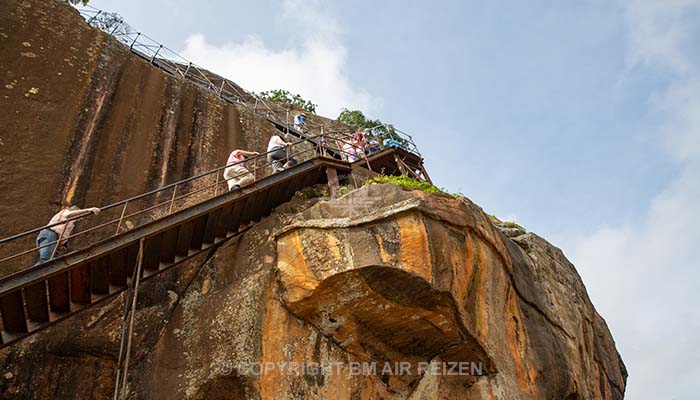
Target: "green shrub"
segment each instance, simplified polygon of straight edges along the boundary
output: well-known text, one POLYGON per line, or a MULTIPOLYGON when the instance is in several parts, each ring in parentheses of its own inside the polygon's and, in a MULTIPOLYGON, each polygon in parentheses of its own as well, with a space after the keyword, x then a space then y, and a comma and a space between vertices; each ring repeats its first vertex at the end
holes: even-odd
POLYGON ((300 189, 297 193, 302 197, 308 199, 323 197, 328 197, 329 195, 328 188, 324 186, 320 185, 316 185, 307 187, 300 189))
POLYGON ((494 215, 490 214, 487 214, 489 218, 494 225, 496 225, 507 228, 513 228, 521 230, 527 232, 527 230, 523 227, 515 222, 509 221, 502 221, 494 215))
POLYGON ((298 94, 293 94, 286 90, 280 89, 274 89, 276 90, 264 91, 258 94, 263 100, 271 101, 281 103, 286 103, 303 109, 310 113, 315 114, 317 104, 303 98, 298 94))
POLYGON ((338 191, 338 193, 341 197, 342 196, 352 191, 353 189, 347 186, 341 186, 338 191))
POLYGON ((381 184, 392 184, 401 186, 410 189, 420 190, 429 193, 443 193, 443 191, 437 187, 427 182, 410 178, 405 176, 397 176, 379 175, 379 176, 366 180, 364 184, 380 183, 381 184))
POLYGON ((520 225, 514 222, 510 221, 505 221, 501 223, 501 225, 507 228, 515 228, 524 231, 526 231, 526 229, 520 225))

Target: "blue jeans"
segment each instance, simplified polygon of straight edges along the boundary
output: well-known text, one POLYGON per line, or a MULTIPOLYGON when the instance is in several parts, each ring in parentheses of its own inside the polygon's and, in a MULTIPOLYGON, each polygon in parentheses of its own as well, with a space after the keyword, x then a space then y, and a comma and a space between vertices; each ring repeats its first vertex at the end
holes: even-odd
MULTIPOLYGON (((58 239, 58 235, 53 230, 47 229, 43 229, 38 235, 36 241, 36 246, 39 247, 45 245, 49 243, 53 243, 53 244, 38 249, 39 254, 39 258, 35 265, 43 263, 51 259, 51 257, 56 247, 57 243, 55 243, 58 239)), ((60 255, 57 251, 54 257, 59 257, 60 255)))

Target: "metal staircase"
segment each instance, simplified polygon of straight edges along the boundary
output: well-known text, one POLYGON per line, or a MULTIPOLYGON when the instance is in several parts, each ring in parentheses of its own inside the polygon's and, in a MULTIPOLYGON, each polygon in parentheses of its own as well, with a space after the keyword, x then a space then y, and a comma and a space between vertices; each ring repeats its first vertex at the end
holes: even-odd
MULTIPOLYGON (((74 217, 69 220, 81 219, 81 224, 94 223, 71 237, 78 240, 79 247, 63 256, 0 278, 0 349, 124 291, 137 280, 150 278, 205 251, 220 242, 239 234, 283 203, 289 201, 298 190, 316 184, 329 184, 332 193, 337 193, 338 177, 349 173, 356 167, 390 175, 405 175, 430 181, 414 142, 409 136, 402 139, 409 147, 390 147, 353 162, 343 152, 343 144, 352 139, 341 133, 329 132, 313 135, 292 129, 286 117, 284 121, 265 103, 260 101, 268 111, 263 115, 257 112, 258 99, 224 78, 201 69, 117 20, 114 27, 97 26, 114 36, 141 57, 170 74, 186 79, 201 87, 213 91, 225 101, 241 105, 268 120, 279 130, 301 138, 287 149, 288 156, 296 158, 300 164, 274 174, 264 153, 246 160, 244 164, 255 177, 255 183, 229 193, 221 176, 227 165, 101 208, 102 214, 117 213, 106 221, 93 217, 74 217)), ((32 241, 38 232, 52 226, 46 225, 0 240, 0 271, 4 265, 20 266, 31 265, 37 250, 32 241)), ((81 13, 89 23, 97 21, 101 11, 94 9, 81 9, 81 13)))
POLYGON ((0 313, 2 317, 1 347, 39 331, 85 308, 98 303, 126 289, 137 265, 137 258, 142 262, 142 279, 146 279, 196 255, 222 240, 233 236, 270 213, 277 206, 290 200, 297 190, 319 183, 327 183, 326 169, 330 168, 342 173, 349 172, 351 168, 348 163, 324 157, 316 157, 291 168, 260 179, 250 186, 215 197, 74 252, 65 256, 0 279, 0 313), (143 239, 143 254, 139 258, 139 244, 143 239))

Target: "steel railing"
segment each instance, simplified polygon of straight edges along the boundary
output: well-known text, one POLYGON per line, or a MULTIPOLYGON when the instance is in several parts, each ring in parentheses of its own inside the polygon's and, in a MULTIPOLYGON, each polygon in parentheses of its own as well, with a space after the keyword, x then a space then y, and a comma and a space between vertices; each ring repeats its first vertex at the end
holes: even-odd
MULTIPOLYGON (((231 103, 239 104, 247 108, 255 114, 259 114, 257 105, 262 105, 265 115, 285 127, 288 133, 295 133, 301 138, 305 132, 300 132, 293 128, 293 115, 289 109, 275 111, 266 101, 256 94, 246 91, 231 81, 213 73, 197 65, 160 43, 132 27, 116 14, 103 11, 92 6, 78 6, 76 8, 87 23, 113 36, 133 52, 154 65, 172 74, 189 80, 201 87, 213 92, 219 97, 231 103)), ((412 137, 393 126, 378 125, 364 130, 371 136, 393 139, 395 143, 403 148, 420 156, 418 149, 412 137)), ((319 129, 322 125, 307 120, 306 127, 319 129)))
POLYGON ((178 54, 174 51, 132 27, 116 14, 107 12, 88 5, 75 7, 88 24, 109 34, 127 47, 131 51, 152 64, 172 74, 189 80, 201 87, 213 92, 219 97, 231 103, 238 103, 252 109, 247 103, 262 104, 268 117, 275 119, 279 123, 283 123, 272 110, 266 101, 254 93, 248 92, 229 80, 210 72, 178 54))
MULTIPOLYGON (((100 207, 100 215, 86 214, 72 217, 65 220, 31 229, 0 240, 0 272, 10 263, 23 265, 22 269, 12 270, 12 274, 33 265, 32 258, 39 249, 56 245, 69 240, 73 244, 70 253, 60 254, 61 257, 149 222, 163 217, 228 192, 227 182, 251 173, 255 182, 275 173, 267 156, 276 149, 253 156, 238 162, 221 166, 120 201, 100 207), (44 229, 48 229, 80 220, 83 229, 67 238, 59 236, 57 240, 37 246, 36 244, 30 246, 26 242, 44 229), (220 174, 228 168, 236 165, 245 167, 246 171, 226 178, 220 174), (3 249, 14 249, 11 254, 3 254, 3 249), (15 250, 17 242, 24 249, 15 250)), ((299 163, 331 154, 344 161, 351 162, 368 162, 359 144, 350 136, 339 133, 322 133, 294 141, 286 149, 286 158, 293 158, 299 163), (347 143, 356 147, 351 151, 346 151, 347 143)))

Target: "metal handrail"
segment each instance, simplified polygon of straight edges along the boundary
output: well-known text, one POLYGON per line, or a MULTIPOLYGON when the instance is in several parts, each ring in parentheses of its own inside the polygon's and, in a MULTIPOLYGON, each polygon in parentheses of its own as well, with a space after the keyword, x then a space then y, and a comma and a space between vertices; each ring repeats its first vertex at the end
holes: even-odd
MULTIPOLYGON (((122 205, 128 202, 132 202, 138 200, 174 187, 217 172, 233 165, 242 164, 250 161, 255 158, 265 156, 271 152, 261 153, 258 155, 242 161, 227 165, 221 166, 205 172, 181 180, 135 196, 101 207, 100 210, 103 211, 122 205)), ((86 216, 90 215, 90 213, 73 217, 72 217, 63 221, 47 225, 20 233, 0 240, 0 244, 2 244, 27 235, 38 232, 44 229, 48 229, 52 227, 65 224, 72 221, 76 221, 86 216)), ((295 145, 306 142, 315 137, 307 138, 291 143, 295 145)))
POLYGON ((101 24, 101 18, 113 15, 88 5, 75 7, 88 24, 102 30, 114 37, 120 42, 129 47, 131 51, 139 55, 153 64, 164 64, 182 77, 195 81, 199 81, 200 85, 222 97, 224 83, 234 90, 237 96, 227 96, 229 101, 233 103, 245 103, 246 95, 259 101, 271 112, 269 105, 261 98, 254 93, 250 93, 244 90, 245 95, 239 91, 230 81, 222 77, 215 77, 223 80, 222 84, 218 86, 212 82, 208 75, 202 71, 203 69, 180 55, 174 51, 146 35, 136 30, 122 19, 114 20, 114 26, 101 24), (139 51, 140 47, 144 52, 139 51))
MULTIPOLYGON (((88 23, 108 33, 127 46, 134 52, 153 64, 163 64, 173 70, 175 74, 190 80, 211 91, 231 103, 243 105, 258 116, 257 103, 261 103, 267 111, 268 116, 286 127, 287 133, 292 133, 299 137, 303 137, 304 133, 290 127, 289 116, 289 110, 285 111, 287 115, 282 117, 270 107, 269 103, 253 92, 248 92, 241 88, 242 94, 230 80, 212 73, 206 74, 203 69, 162 44, 133 28, 122 19, 114 20, 115 27, 100 24, 102 18, 114 15, 87 5, 75 7, 88 23), (210 75, 222 80, 221 84, 216 84, 209 79, 210 75), (247 104, 246 97, 255 99, 255 105, 251 106, 247 104), (146 52, 139 52, 135 47, 145 48, 146 52), (225 85, 234 91, 224 92, 225 85)), ((371 130, 382 126, 391 136, 395 135, 400 138, 399 142, 411 144, 406 149, 420 156, 418 149, 412 137, 393 126, 389 127, 383 124, 370 128, 371 130)), ((314 126, 310 122, 307 126, 314 126)))
MULTIPOLYGON (((85 229, 65 239, 73 239, 117 223, 117 230, 112 236, 120 233, 120 228, 123 221, 136 216, 145 215, 149 212, 165 206, 170 205, 166 216, 172 213, 175 202, 215 188, 213 198, 219 195, 218 189, 221 184, 231 179, 235 179, 247 173, 255 174, 256 180, 269 176, 264 174, 258 179, 258 170, 269 167, 266 156, 278 149, 274 149, 248 158, 244 160, 221 166, 141 194, 101 207, 100 211, 104 211, 122 206, 123 208, 119 218, 113 219, 85 229), (164 192, 173 189, 173 194, 169 200, 158 202, 145 208, 126 214, 128 205, 142 199, 164 192), (185 184, 192 182, 200 178, 211 176, 216 173, 217 179, 216 183, 206 185, 176 196, 178 188, 185 184), (218 178, 218 172, 235 165, 246 165, 253 166, 246 171, 221 181, 218 178)), ((288 151, 288 157, 295 158, 310 152, 315 152, 317 157, 329 148, 320 145, 319 143, 331 143, 348 139, 347 135, 330 134, 326 133, 316 135, 293 142, 289 145, 288 149, 298 148, 305 143, 312 144, 309 148, 296 151, 288 151), (320 139, 318 144, 313 139, 320 139)), ((0 244, 8 243, 38 232, 42 230, 80 220, 93 215, 92 213, 85 213, 65 220, 25 231, 0 240, 0 244)), ((0 264, 34 252, 42 248, 56 245, 63 240, 60 236, 58 240, 28 249, 8 256, 0 260, 0 264)), ((332 151, 343 154, 346 161, 349 155, 354 155, 341 149, 332 149, 332 151)), ((60 255, 62 257, 70 253, 60 255)), ((85 244, 82 248, 90 245, 85 244)))
MULTIPOLYGON (((212 185, 176 196, 177 189, 182 185, 219 172, 233 165, 252 162, 254 178, 258 179, 258 161, 268 155, 271 150, 240 162, 222 166, 126 199, 101 207, 101 212, 123 206, 120 217, 81 231, 68 238, 59 238, 55 241, 0 259, 0 263, 28 254, 39 249, 57 244, 65 240, 72 239, 117 223, 116 234, 120 232, 122 222, 135 216, 141 215, 170 203, 168 214, 172 213, 174 202, 215 187, 214 196, 218 195, 219 179, 212 185), (127 207, 135 202, 163 192, 173 188, 171 201, 162 202, 126 215, 127 207)), ((123 43, 128 44, 132 51, 139 53, 134 47, 145 48, 158 48, 152 55, 145 53, 138 54, 144 58, 150 57, 151 63, 164 64, 180 75, 189 79, 195 78, 200 81, 200 85, 206 84, 208 89, 214 91, 221 97, 232 103, 238 103, 252 110, 252 108, 244 103, 246 97, 238 90, 236 85, 224 78, 218 88, 200 68, 171 50, 139 32, 132 31, 130 26, 121 20, 115 20, 116 26, 100 26, 105 32, 107 27, 109 32, 123 43), (138 43, 139 39, 150 40, 152 44, 138 43), (171 55, 180 62, 164 57, 171 55), (135 34, 134 39, 130 38, 129 34, 135 34), (186 66, 184 73, 180 67, 186 66), (129 38, 128 42, 122 38, 129 38)), ((315 150, 321 155, 325 155, 327 151, 343 160, 358 161, 365 156, 363 152, 352 154, 345 151, 342 143, 349 143, 358 150, 360 146, 350 136, 345 134, 348 130, 324 132, 321 124, 321 134, 307 135, 289 127, 288 110, 286 112, 284 124, 278 119, 275 111, 263 100, 254 94, 250 94, 241 88, 244 93, 256 99, 256 107, 258 102, 263 104, 272 118, 289 133, 293 134, 301 139, 292 143, 290 148, 305 143, 311 143, 311 149, 298 153, 301 154, 315 150)), ((65 220, 35 228, 1 239, 0 244, 8 243, 53 227, 70 223, 93 215, 89 213, 76 216, 65 220)), ((79 10, 88 23, 94 22, 104 12, 93 7, 88 6, 79 10), (90 13, 94 14, 88 19, 90 13)), ((420 155, 411 136, 406 135, 415 153, 420 155)), ((390 133, 390 128, 383 126, 390 133)), ((263 162, 263 167, 269 165, 263 162)), ((310 127, 317 124, 310 123, 310 127)), ((295 152, 292 156, 299 156, 295 152)), ((254 114, 259 114, 253 109, 254 114)))

